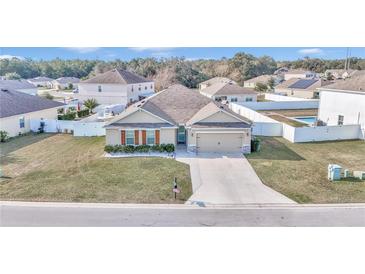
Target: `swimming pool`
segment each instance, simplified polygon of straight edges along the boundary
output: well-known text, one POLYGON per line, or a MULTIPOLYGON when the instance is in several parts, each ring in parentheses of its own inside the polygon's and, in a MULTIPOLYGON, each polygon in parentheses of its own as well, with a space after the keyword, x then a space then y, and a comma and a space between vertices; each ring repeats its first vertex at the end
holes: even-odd
POLYGON ((310 116, 306 117, 294 117, 294 119, 307 124, 313 125, 316 121, 316 117, 314 116, 310 116))

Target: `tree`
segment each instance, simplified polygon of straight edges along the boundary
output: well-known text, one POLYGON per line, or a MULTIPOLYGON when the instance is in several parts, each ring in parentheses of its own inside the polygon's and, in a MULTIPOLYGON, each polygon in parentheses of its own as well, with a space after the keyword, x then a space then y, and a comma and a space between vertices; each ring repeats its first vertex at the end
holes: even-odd
POLYGON ((2 130, 0 132, 0 142, 5 142, 6 141, 8 137, 8 133, 6 131, 2 130))
POLYGON ((330 72, 326 72, 325 76, 326 80, 334 80, 334 77, 332 73, 330 72))
POLYGON ((71 83, 68 84, 68 89, 72 90, 73 88, 73 84, 71 83))
POLYGON ((49 92, 47 92, 43 94, 43 97, 47 99, 52 100, 54 99, 54 95, 53 97, 49 92))
POLYGON ((17 80, 21 79, 21 77, 18 73, 14 72, 9 72, 4 75, 5 77, 5 79, 10 80, 17 80))
POLYGON ((274 78, 272 77, 268 80, 267 85, 268 86, 270 90, 274 90, 275 82, 274 78))
POLYGON ((93 99, 89 99, 85 100, 84 105, 84 106, 90 110, 90 113, 93 113, 93 109, 97 106, 98 106, 98 104, 96 100, 97 99, 91 98, 93 99))
POLYGON ((266 92, 268 90, 268 86, 265 84, 259 82, 257 83, 256 84, 254 89, 257 91, 262 92, 266 92))

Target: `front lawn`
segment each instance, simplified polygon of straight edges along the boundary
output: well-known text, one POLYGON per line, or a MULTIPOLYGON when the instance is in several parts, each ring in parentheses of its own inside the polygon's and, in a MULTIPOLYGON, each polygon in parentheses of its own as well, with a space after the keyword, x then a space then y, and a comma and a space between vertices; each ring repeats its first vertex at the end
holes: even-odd
POLYGON ((262 148, 260 152, 251 154, 247 156, 249 161, 262 181, 267 185, 300 203, 350 203, 365 202, 365 182, 358 181, 349 179, 338 182, 331 182, 327 180, 327 165, 333 163, 338 164, 345 168, 352 170, 365 170, 365 142, 360 140, 354 141, 321 142, 315 143, 291 143, 282 138, 260 137, 262 148))
POLYGON ((4 178, 0 179, 0 200, 54 201, 73 202, 110 202, 133 203, 184 203, 192 194, 189 166, 171 159, 159 158, 102 158, 105 141, 104 137, 74 137, 70 135, 62 135, 42 134, 40 135, 32 135, 15 138, 9 142, 0 144, 2 170, 4 178), (175 202, 173 198, 172 183, 174 177, 177 177, 178 185, 182 190, 175 202))

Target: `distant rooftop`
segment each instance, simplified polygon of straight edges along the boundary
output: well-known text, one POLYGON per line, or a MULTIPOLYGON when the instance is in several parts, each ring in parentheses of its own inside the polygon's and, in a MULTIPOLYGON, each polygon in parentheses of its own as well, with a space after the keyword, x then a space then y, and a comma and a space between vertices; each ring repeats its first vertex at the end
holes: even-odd
POLYGON ((75 83, 79 83, 80 81, 80 79, 76 77, 59 77, 61 78, 56 78, 58 79, 54 80, 61 84, 75 83))
POLYGON ((29 82, 25 80, 0 80, 0 88, 15 89, 15 90, 22 89, 32 89, 36 88, 36 86, 29 82))
POLYGON ((247 80, 243 82, 248 83, 264 83, 264 84, 268 82, 268 81, 275 76, 272 75, 262 75, 255 77, 247 80))
POLYGON ((258 94, 251 88, 245 88, 233 83, 215 83, 200 91, 202 92, 211 95, 233 95, 252 94, 258 94))
POLYGON ((334 84, 329 85, 325 87, 325 89, 344 90, 348 91, 365 92, 365 73, 360 73, 360 74, 353 76, 352 77, 336 81, 334 84))
POLYGON ((42 82, 49 81, 53 81, 54 79, 48 77, 40 76, 39 77, 35 77, 35 78, 28 79, 28 81, 33 82, 42 82))
POLYGON ((213 78, 212 78, 208 80, 202 82, 199 84, 212 85, 218 83, 234 83, 236 82, 228 78, 224 77, 215 77, 213 78))
POLYGON ((106 72, 98 75, 89 79, 82 81, 82 83, 109 84, 133 84, 149 82, 153 82, 154 81, 144 78, 144 77, 132 72, 126 70, 118 69, 113 69, 111 70, 106 72))

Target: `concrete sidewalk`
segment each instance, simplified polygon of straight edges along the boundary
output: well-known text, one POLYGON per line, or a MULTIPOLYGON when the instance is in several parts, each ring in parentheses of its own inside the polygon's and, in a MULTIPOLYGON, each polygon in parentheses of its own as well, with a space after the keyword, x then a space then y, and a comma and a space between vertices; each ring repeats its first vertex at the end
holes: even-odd
POLYGON ((263 184, 245 157, 239 154, 225 154, 207 153, 196 155, 182 152, 177 153, 176 160, 190 165, 190 169, 193 188, 193 194, 187 203, 222 204, 287 204, 296 203, 283 195, 277 192, 263 184))

